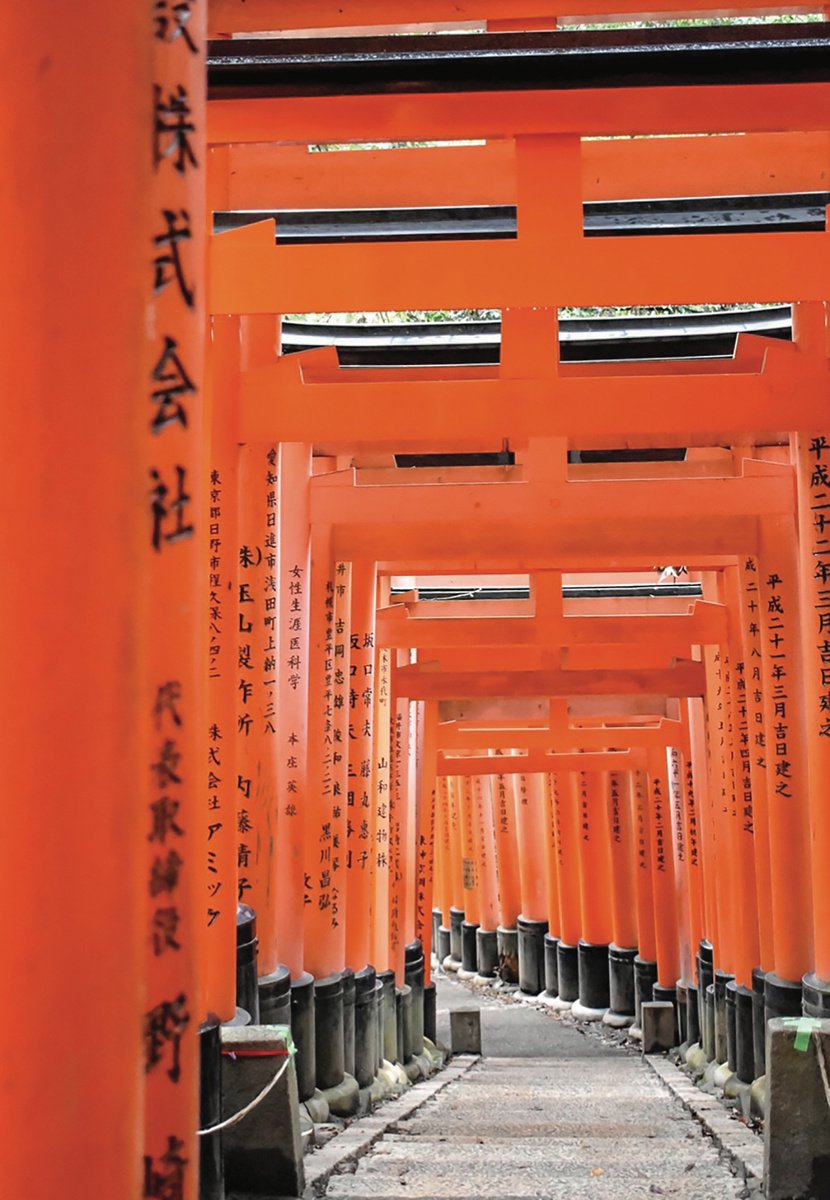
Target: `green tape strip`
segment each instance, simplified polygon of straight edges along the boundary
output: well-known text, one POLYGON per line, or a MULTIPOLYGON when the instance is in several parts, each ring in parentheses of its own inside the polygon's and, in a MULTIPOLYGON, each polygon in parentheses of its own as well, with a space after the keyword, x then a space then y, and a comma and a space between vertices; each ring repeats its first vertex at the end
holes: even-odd
POLYGON ((278 1025, 272 1027, 279 1031, 280 1035, 284 1038, 287 1051, 290 1056, 296 1055, 296 1047, 293 1040, 290 1026, 278 1025))
POLYGON ((820 1027, 821 1023, 820 1019, 805 1017, 798 1018, 785 1018, 783 1024, 788 1028, 795 1028, 796 1032, 794 1047, 797 1051, 804 1052, 808 1051, 812 1033, 820 1027))

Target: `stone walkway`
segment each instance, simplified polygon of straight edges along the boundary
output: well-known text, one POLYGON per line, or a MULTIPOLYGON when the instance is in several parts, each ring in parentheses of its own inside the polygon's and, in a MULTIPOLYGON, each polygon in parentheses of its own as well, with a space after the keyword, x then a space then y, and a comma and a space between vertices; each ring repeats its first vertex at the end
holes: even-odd
POLYGON ((439 1037, 448 1035, 448 1008, 476 1006, 481 1008, 484 1058, 409 1117, 393 1126, 357 1164, 354 1173, 332 1176, 324 1195, 334 1198, 416 1197, 422 1200, 473 1198, 579 1200, 583 1197, 646 1200, 658 1195, 685 1200, 735 1200, 745 1194, 743 1182, 735 1177, 702 1130, 641 1060, 534 1009, 481 997, 453 982, 439 981, 439 1037))

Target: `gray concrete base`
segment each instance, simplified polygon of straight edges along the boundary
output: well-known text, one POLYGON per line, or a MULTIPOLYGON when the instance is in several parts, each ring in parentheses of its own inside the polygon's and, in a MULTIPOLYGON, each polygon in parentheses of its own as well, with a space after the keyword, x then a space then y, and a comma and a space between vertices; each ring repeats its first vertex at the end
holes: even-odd
POLYGON ((573 1006, 573 1001, 565 1000, 560 996, 550 999, 550 1006, 554 1011, 563 1012, 570 1012, 573 1006))
POLYGON ((595 1022, 602 1021, 608 1010, 603 1008, 601 1009, 587 1007, 578 1000, 573 1002, 571 1009, 571 1014, 578 1020, 586 1022, 595 1022))
POLYGON ((471 980, 477 978, 477 971, 473 970, 466 970, 460 966, 457 969, 457 977, 461 980, 471 980))
MULTIPOLYGON (((301 1197, 304 1189, 303 1144, 295 1067, 292 1057, 279 1082, 239 1123, 223 1131, 223 1150, 227 1192, 242 1192, 251 1197, 301 1197)), ((252 1026, 222 1028, 222 1048, 235 1053, 222 1055, 222 1112, 228 1115, 238 1112, 251 1102, 273 1078, 285 1059, 277 1056, 287 1053, 290 1042, 289 1031, 283 1026, 252 1026)))
MULTIPOLYGON (((545 991, 536 996, 536 1002, 547 1007, 554 1009, 556 1008, 559 998, 545 991)), ((570 1002, 565 1002, 568 1006, 570 1009, 570 1002)))
POLYGON ((450 972, 454 973, 458 971, 461 965, 460 960, 453 959, 451 955, 445 957, 441 965, 443 970, 446 972, 450 972))
POLYGON ((750 1091, 751 1115, 758 1120, 764 1120, 766 1116, 768 1103, 767 1086, 767 1078, 765 1074, 756 1079, 750 1087, 750 1091))
POLYGON ((769 1092, 764 1135, 764 1173, 767 1200, 805 1200, 809 1197, 827 1197, 830 1193, 830 1112, 821 1073, 819 1055, 823 1057, 826 1073, 827 1055, 830 1050, 830 1020, 806 1019, 807 1027, 797 1049, 798 1021, 774 1018, 767 1025, 766 1056, 769 1092))
POLYGON ((481 1026, 480 1009, 458 1009, 450 1011, 451 1046, 453 1054, 481 1054, 481 1026))
POLYGON ((356 1079, 348 1074, 344 1074, 343 1080, 335 1086, 321 1090, 323 1096, 328 1104, 330 1113, 343 1118, 352 1117, 357 1111, 359 1100, 359 1089, 356 1079))
POLYGON ((635 1019, 635 1023, 628 1028, 628 1036, 629 1040, 637 1042, 642 1042, 643 1033, 641 1026, 637 1024, 635 1019))
POLYGON ((602 1023, 611 1028, 620 1029, 627 1028, 633 1025, 635 1018, 633 1014, 627 1015, 613 1012, 610 1008, 604 1012, 602 1019, 602 1023))
POLYGON ((674 1005, 668 1001, 651 1001, 641 1003, 642 1039, 642 1051, 644 1055, 667 1052, 674 1045, 675 1027, 675 1014, 674 1005))
POLYGON ((728 1062, 719 1064, 714 1073, 713 1078, 713 1085, 723 1091, 734 1074, 728 1063, 728 1062))
POLYGON ((315 1089, 314 1093, 307 1100, 303 1102, 302 1107, 305 1111, 309 1119, 315 1124, 322 1124, 328 1122, 330 1117, 330 1112, 327 1100, 323 1094, 319 1089, 315 1089))

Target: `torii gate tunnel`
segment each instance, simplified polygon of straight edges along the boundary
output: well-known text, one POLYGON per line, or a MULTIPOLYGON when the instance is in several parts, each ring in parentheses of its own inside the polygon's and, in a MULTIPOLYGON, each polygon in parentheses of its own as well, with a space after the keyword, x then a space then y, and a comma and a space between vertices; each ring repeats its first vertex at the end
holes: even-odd
POLYGON ((674 1002, 678 1035, 750 1082, 764 1074, 764 1023, 773 1016, 830 1015, 830 585, 830 34, 819 7, 711 0, 511 0, 198 0, 15 6, 3 19, 2 325, 6 434, 0 442, 0 648, 6 811, 2 845, 4 1062, 3 1197, 221 1197, 221 1139, 200 1139, 200 1063, 216 1062, 222 1027, 234 1021, 293 1024, 299 1091, 370 1086, 381 1057, 410 1060, 436 1032, 431 964, 510 981, 582 1014, 630 1025, 644 999, 674 1002))

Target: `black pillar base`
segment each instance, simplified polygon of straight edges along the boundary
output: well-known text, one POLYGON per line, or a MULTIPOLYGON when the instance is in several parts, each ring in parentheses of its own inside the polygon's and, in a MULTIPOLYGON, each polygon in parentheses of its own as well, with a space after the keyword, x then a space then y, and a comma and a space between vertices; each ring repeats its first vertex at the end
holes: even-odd
POLYGON ((830 982, 822 981, 815 974, 811 973, 804 976, 802 981, 803 1003, 803 1012, 805 1016, 821 1019, 830 1019, 830 982))
POLYGON ((558 953, 559 939, 547 932, 544 936, 544 964, 545 992, 548 996, 557 997, 559 993, 558 974, 558 953))
POLYGON ((343 1027, 344 1069, 347 1074, 354 1076, 355 1070, 355 1011, 356 989, 354 971, 350 968, 345 968, 341 974, 343 994, 343 1027))
POLYGON ((603 1010, 608 1009, 610 1002, 609 971, 609 949, 607 944, 592 944, 580 939, 578 946, 579 1003, 586 1009, 603 1010))
POLYGON ((726 990, 727 984, 734 979, 734 975, 720 970, 714 971, 715 1029, 715 1057, 720 1064, 728 1062, 727 1031, 726 990))
POLYGON ((237 904, 236 954, 236 1004, 250 1014, 253 1024, 260 1024, 258 985, 257 987, 257 953, 258 939, 256 931, 256 916, 254 910, 247 905, 237 904))
POLYGON ((465 915, 463 910, 452 907, 450 909, 450 956, 452 960, 460 963, 462 956, 462 925, 465 915))
POLYGON ((377 1068, 378 1027, 377 1022, 377 1007, 375 995, 376 983, 376 973, 372 966, 368 965, 354 975, 354 1068, 353 1073, 360 1088, 371 1087, 377 1068))
POLYGON ((431 982, 424 987, 424 1036, 435 1045, 437 1041, 437 1008, 436 985, 431 982))
POLYGON ((384 1006, 384 985, 382 980, 376 976, 374 999, 377 1036, 376 1057, 376 1073, 380 1069, 385 1056, 384 1006))
POLYGON ((479 926, 464 920, 461 927, 462 943, 461 970, 471 975, 476 974, 477 964, 477 953, 476 936, 479 926))
POLYGON ((436 958, 439 965, 443 963, 446 958, 450 957, 451 951, 451 935, 449 927, 439 926, 437 933, 435 945, 436 949, 436 958))
POLYGON ((261 977, 258 981, 259 1023, 271 1025, 291 1025, 291 981, 289 968, 281 964, 271 975, 261 977))
POLYGON ((701 1032, 702 1044, 710 1060, 714 1055, 714 1042, 710 1050, 706 1044, 707 1031, 706 1024, 706 989, 714 983, 713 954, 713 948, 710 942, 704 939, 699 942, 697 957, 698 1014, 698 1021, 701 1032))
POLYGON ((336 1087, 343 1082, 345 1067, 343 1024, 343 982, 339 972, 314 983, 315 1006, 316 1085, 322 1090, 336 1087))
POLYGON ((637 956, 637 948, 621 948, 612 943, 608 949, 609 995, 609 1008, 611 1013, 618 1016, 634 1016, 636 1010, 634 976, 634 963, 637 956))
POLYGON ((486 930, 479 927, 476 934, 477 952, 477 975, 487 978, 494 978, 497 972, 499 963, 497 931, 493 930, 486 930))
POLYGON ((735 992, 735 1015, 736 1031, 735 1050, 736 1072, 739 1080, 744 1083, 752 1083, 755 1077, 753 998, 753 991, 739 984, 735 992))
POLYGON ((405 984, 409 986, 412 994, 411 1005, 411 1033, 412 1055, 421 1055, 424 1047, 424 995, 425 963, 421 939, 416 939, 405 947, 405 984))
POLYGON ((753 1045, 755 1078, 761 1078, 765 1073, 765 1059, 766 1049, 765 1044, 766 1030, 765 1007, 765 972, 759 968, 754 968, 752 975, 753 1045))
POLYGON ((688 1045, 687 1035, 688 1015, 688 990, 686 984, 678 980, 676 987, 676 1005, 679 1045, 688 1045))
POLYGON ((519 987, 521 991, 529 995, 539 995, 544 989, 544 936, 548 929, 548 921, 530 920, 520 916, 517 921, 518 937, 519 987))
POLYGON ((781 979, 772 973, 767 973, 765 980, 764 1001, 766 1022, 776 1017, 797 1017, 802 1015, 802 984, 781 979))
POLYGON ((727 1056, 726 1060, 731 1071, 735 1072, 737 1068, 736 994, 738 986, 734 978, 727 981, 725 988, 726 1042, 727 1046, 727 1056))
POLYGON ((394 971, 388 970, 378 974, 378 978, 382 986, 379 1018, 381 1023, 382 1039, 382 1057, 391 1063, 397 1059, 398 1044, 396 990, 395 977, 394 971))
POLYGON ((635 1025, 641 1028, 641 1008, 643 1001, 651 1001, 653 989, 657 982, 657 965, 654 961, 642 959, 638 954, 634 960, 635 1013, 635 1025))
POLYGON ((715 1027, 716 1023, 715 1004, 715 994, 714 983, 710 983, 706 988, 704 999, 704 1027, 703 1031, 705 1055, 710 1062, 716 1059, 716 1044, 715 1027))
POLYGON ((397 1044, 396 1061, 403 1065, 413 1057, 412 1021, 412 989, 405 983, 404 986, 396 990, 396 1022, 397 1044))
POLYGON ((303 1102, 313 1095, 316 1085, 315 1015, 314 978, 310 973, 306 972, 291 982, 291 1022, 292 1036, 296 1049, 295 1063, 297 1078, 299 1101, 303 1102))
POLYGON ((691 984, 686 987, 687 995, 686 1024, 686 1039, 688 1045, 699 1044, 701 1037, 699 1018, 699 996, 697 986, 691 984))
MULTIPOLYGON (((221 1123, 221 1024, 217 1017, 211 1016, 199 1026, 200 1090, 200 1105, 199 1116, 200 1128, 206 1129, 221 1123)), ((225 1191, 221 1133, 217 1133, 199 1138, 199 1200, 224 1200, 225 1191)))
POLYGON ((557 949, 557 965, 558 993, 560 1001, 573 1003, 577 1001, 579 996, 578 951, 577 946, 567 944, 560 940, 557 949))
POLYGON ((518 929, 500 926, 497 931, 497 941, 499 962, 498 973, 502 981, 511 984, 517 984, 519 978, 518 969, 518 929))

